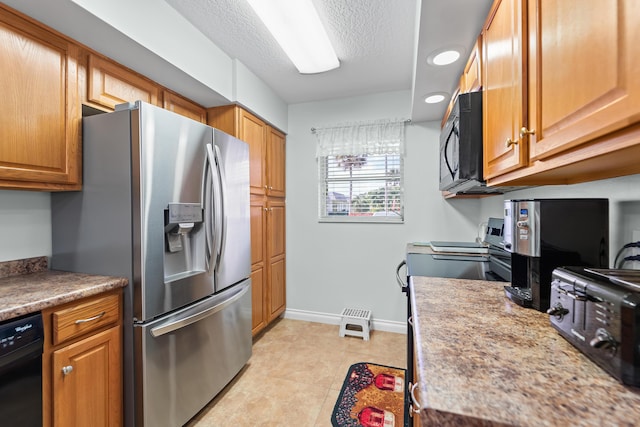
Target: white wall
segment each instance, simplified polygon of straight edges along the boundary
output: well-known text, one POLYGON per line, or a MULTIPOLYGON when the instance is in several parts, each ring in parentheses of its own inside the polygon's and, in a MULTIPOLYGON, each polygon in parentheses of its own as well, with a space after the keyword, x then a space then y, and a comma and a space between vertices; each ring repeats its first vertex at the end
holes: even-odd
POLYGON ((406 300, 396 284, 395 268, 404 257, 406 242, 439 239, 472 240, 476 235, 479 218, 480 200, 466 200, 444 201, 438 189, 438 143, 440 123, 434 122, 408 124, 406 129, 405 188, 405 224, 391 224, 318 223, 318 202, 317 165, 315 156, 316 139, 309 129, 343 122, 382 119, 404 119, 409 117, 411 95, 408 90, 320 102, 289 105, 289 133, 287 137, 287 241, 287 315, 312 318, 319 314, 338 316, 344 307, 370 309, 375 320, 404 323, 406 316, 406 300))
POLYGON ((5 190, 0 192, 0 262, 40 256, 50 256, 52 251, 51 242, 50 193, 5 190))
MULTIPOLYGON (((493 197, 481 200, 483 217, 495 216, 502 217, 502 203, 504 199, 531 198, 609 198, 610 268, 614 267, 613 262, 618 251, 625 243, 640 240, 640 175, 633 175, 629 176, 572 185, 546 186, 516 191, 500 196, 493 197)), ((640 268, 640 262, 638 265, 630 264, 625 265, 626 268, 640 268)), ((629 250, 626 255, 634 254, 634 250, 629 250)), ((566 214, 578 214, 569 212, 566 214)))

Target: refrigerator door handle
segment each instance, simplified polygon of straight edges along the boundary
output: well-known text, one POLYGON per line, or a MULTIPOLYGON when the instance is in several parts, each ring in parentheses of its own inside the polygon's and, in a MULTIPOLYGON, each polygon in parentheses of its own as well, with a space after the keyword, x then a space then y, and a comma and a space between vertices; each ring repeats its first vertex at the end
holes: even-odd
POLYGON ((205 181, 203 198, 205 207, 205 219, 206 253, 205 257, 207 270, 209 272, 214 265, 213 260, 214 253, 213 251, 215 231, 214 210, 215 210, 214 201, 212 194, 214 192, 213 187, 213 177, 217 175, 215 168, 215 158, 212 147, 212 144, 206 144, 206 151, 207 155, 205 161, 205 181))
POLYGON ((247 292, 249 291, 250 287, 246 285, 243 289, 237 292, 222 302, 195 314, 157 326, 151 329, 150 332, 153 337, 159 337, 191 325, 224 309, 238 300, 247 292))
POLYGON ((219 206, 221 206, 220 213, 220 227, 218 228, 217 245, 217 260, 216 265, 218 265, 221 259, 227 232, 227 219, 226 208, 227 204, 226 195, 226 181, 224 168, 222 164, 219 146, 215 145, 215 155, 218 172, 219 193, 220 202, 219 206))

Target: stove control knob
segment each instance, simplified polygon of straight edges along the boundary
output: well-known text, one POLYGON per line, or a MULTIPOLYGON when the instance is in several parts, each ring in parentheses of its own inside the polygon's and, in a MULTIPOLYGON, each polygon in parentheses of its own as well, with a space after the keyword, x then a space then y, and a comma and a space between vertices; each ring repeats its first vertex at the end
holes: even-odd
POLYGON ((562 318, 565 314, 569 313, 569 310, 563 307, 561 303, 557 302, 553 307, 551 307, 547 310, 547 314, 554 316, 559 319, 563 319, 562 318))
POLYGON ((594 348, 611 349, 615 349, 618 344, 615 339, 606 329, 602 328, 598 328, 594 338, 590 340, 590 346, 594 348))

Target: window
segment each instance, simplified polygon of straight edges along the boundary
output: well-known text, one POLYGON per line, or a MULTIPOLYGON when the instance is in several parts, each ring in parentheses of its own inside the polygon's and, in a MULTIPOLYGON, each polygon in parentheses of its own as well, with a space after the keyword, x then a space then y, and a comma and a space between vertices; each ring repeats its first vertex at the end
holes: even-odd
POLYGON ((350 222, 403 222, 403 158, 404 122, 374 122, 370 123, 315 130, 318 137, 319 221, 350 222))

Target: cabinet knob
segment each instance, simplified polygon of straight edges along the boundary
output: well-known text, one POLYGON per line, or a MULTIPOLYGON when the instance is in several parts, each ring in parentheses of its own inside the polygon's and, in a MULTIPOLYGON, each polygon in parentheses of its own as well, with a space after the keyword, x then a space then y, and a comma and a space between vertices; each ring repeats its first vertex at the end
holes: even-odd
POLYGON ((518 144, 518 140, 512 140, 509 138, 507 138, 505 142, 506 147, 509 148, 513 145, 517 145, 518 144))
POLYGON ((64 376, 65 374, 65 376, 69 374, 73 371, 73 366, 70 365, 62 367, 62 372, 64 376))
POLYGON ((273 189, 273 186, 270 186, 268 187, 270 191, 271 190, 273 189))
POLYGON ((533 135, 535 134, 535 130, 529 130, 525 127, 522 127, 520 130, 519 134, 522 139, 526 137, 528 135, 533 135))
POLYGON ((267 212, 268 210, 268 208, 264 208, 264 211, 267 212))

